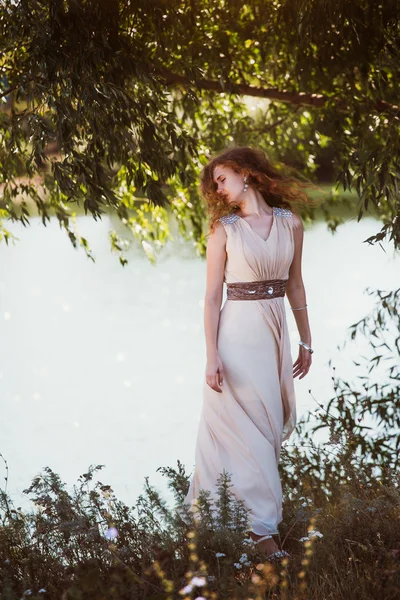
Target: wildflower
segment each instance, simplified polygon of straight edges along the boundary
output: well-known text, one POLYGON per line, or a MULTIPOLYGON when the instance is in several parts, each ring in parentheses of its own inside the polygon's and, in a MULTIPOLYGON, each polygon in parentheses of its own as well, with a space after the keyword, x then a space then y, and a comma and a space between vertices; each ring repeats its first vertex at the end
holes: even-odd
POLYGON ((105 536, 106 538, 111 540, 118 536, 118 530, 114 527, 110 527, 110 529, 109 527, 105 533, 105 536))
POLYGON ((309 537, 306 536, 301 538, 298 540, 301 542, 309 541, 309 537))
POLYGON ((38 593, 45 593, 48 591, 44 588, 40 588, 42 589, 38 590, 38 593))
POLYGON ((193 591, 193 586, 189 584, 185 586, 181 591, 183 594, 187 594, 191 593, 192 589, 193 591))
POLYGON ((323 537, 323 534, 318 531, 314 530, 310 530, 312 531, 308 531, 308 536, 312 536, 323 537))
POLYGON ((312 499, 303 497, 300 497, 299 501, 303 501, 301 505, 303 507, 305 507, 311 504, 312 504, 312 499))
POLYGON ((190 583, 194 586, 200 587, 206 585, 206 581, 204 577, 198 577, 196 576, 191 579, 190 583))
POLYGON ((242 563, 246 561, 248 557, 249 556, 245 553, 244 552, 239 560, 240 563, 242 563))
POLYGON ((234 563, 234 565, 237 569, 241 569, 242 568, 242 564, 238 563, 234 563))
POLYGON ((202 597, 196 597, 196 599, 194 600, 206 600, 206 598, 202 597))
POLYGON ((224 557, 227 555, 225 553, 217 552, 216 555, 217 558, 224 557))
POLYGON ((255 545, 256 541, 251 538, 247 538, 243 540, 243 545, 255 545))

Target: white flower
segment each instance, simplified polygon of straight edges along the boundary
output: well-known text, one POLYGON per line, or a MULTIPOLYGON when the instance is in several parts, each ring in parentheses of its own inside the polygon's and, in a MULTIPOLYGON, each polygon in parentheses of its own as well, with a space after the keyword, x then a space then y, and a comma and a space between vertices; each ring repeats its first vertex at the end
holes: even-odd
POLYGON ((312 499, 303 497, 300 497, 299 500, 301 501, 305 501, 302 504, 302 506, 307 506, 307 504, 312 504, 312 499))
POLYGON ((204 577, 198 577, 196 576, 191 579, 190 583, 194 586, 200 587, 206 585, 206 581, 204 577))
POLYGON ((225 553, 217 552, 216 555, 217 558, 224 557, 227 555, 225 553))
POLYGON ((298 540, 301 542, 309 541, 309 537, 306 536, 301 538, 298 540))
POLYGON ((308 531, 308 535, 311 536, 323 537, 323 534, 318 531, 314 530, 310 530, 312 531, 308 531))
POLYGON ((247 560, 248 557, 246 553, 243 553, 240 559, 239 560, 240 563, 242 563, 247 560))
POLYGON ((110 529, 109 527, 105 533, 105 536, 106 538, 111 540, 118 536, 118 530, 114 527, 110 527, 110 529))
POLYGON ((243 540, 243 545, 254 545, 256 544, 255 540, 254 540, 251 538, 245 538, 247 539, 243 540))
POLYGON ((251 564, 251 561, 247 561, 243 564, 246 566, 251 566, 252 562, 251 564))
POLYGON ((40 588, 42 589, 38 590, 38 593, 45 593, 48 591, 44 588, 40 588))
POLYGON ((242 564, 238 563, 234 563, 234 565, 237 569, 241 569, 242 568, 242 564))
POLYGON ((4 560, 4 562, 5 564, 9 564, 10 562, 10 558, 9 560, 8 558, 4 560))
POLYGON ((196 599, 194 600, 206 600, 206 598, 202 597, 196 597, 196 599))
POLYGON ((191 593, 191 592, 193 588, 193 586, 189 584, 187 585, 181 590, 183 592, 181 593, 187 594, 191 593))

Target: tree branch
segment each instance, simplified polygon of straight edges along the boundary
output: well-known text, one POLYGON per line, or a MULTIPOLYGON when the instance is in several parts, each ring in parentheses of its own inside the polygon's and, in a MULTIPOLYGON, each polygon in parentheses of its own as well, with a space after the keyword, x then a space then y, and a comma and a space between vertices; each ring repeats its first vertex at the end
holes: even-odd
MULTIPOLYGON (((264 88, 246 84, 237 84, 230 82, 224 82, 205 79, 199 79, 193 80, 170 71, 164 68, 159 67, 153 72, 157 75, 161 76, 167 86, 179 85, 190 86, 219 93, 231 93, 243 96, 248 96, 265 98, 299 106, 308 106, 316 108, 321 108, 331 99, 323 94, 300 92, 295 92, 273 88, 264 88)), ((386 112, 394 112, 396 117, 400 112, 400 106, 392 104, 383 100, 378 100, 370 107, 381 113, 386 112)), ((344 112, 348 111, 350 107, 344 99, 334 98, 333 100, 339 110, 344 112)), ((21 86, 35 79, 32 77, 21 83, 17 84, 0 94, 0 99, 8 95, 21 86)), ((360 104, 367 104, 367 99, 360 104)))
POLYGON ((0 99, 8 95, 20 87, 27 84, 28 82, 33 81, 33 79, 35 78, 31 77, 26 79, 22 82, 20 82, 9 88, 7 90, 0 94, 0 99))
MULTIPOLYGON (((264 88, 246 84, 237 84, 230 82, 223 82, 204 79, 200 79, 192 80, 163 68, 158 68, 156 72, 163 78, 166 85, 175 85, 194 86, 200 89, 214 91, 218 93, 231 93, 246 96, 260 97, 295 105, 309 106, 317 108, 323 107, 331 98, 323 94, 312 94, 304 92, 295 92, 273 88, 264 88)), ((385 112, 392 111, 396 113, 400 113, 400 106, 389 103, 383 100, 379 100, 373 105, 369 107, 379 112, 385 112)), ((344 99, 334 98, 333 100, 339 110, 346 112, 350 107, 344 99)), ((367 104, 367 99, 360 104, 367 104)))

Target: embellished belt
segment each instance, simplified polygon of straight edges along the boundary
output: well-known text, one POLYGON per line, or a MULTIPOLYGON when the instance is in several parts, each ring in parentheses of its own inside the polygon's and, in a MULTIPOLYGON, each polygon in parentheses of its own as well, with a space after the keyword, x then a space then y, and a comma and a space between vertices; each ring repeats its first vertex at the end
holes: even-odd
POLYGON ((276 279, 274 280, 268 280, 245 282, 227 283, 227 300, 248 300, 269 299, 279 297, 284 297, 287 280, 276 279))

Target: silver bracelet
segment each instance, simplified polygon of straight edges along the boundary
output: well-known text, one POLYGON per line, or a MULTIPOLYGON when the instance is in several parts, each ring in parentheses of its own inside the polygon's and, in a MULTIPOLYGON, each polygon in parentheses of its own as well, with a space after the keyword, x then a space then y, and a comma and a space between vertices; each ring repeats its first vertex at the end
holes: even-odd
POLYGON ((311 355, 314 351, 310 346, 301 340, 297 343, 305 348, 310 352, 311 355))
POLYGON ((291 307, 292 310, 301 310, 305 308, 307 308, 307 304, 303 307, 297 308, 293 308, 291 307))

